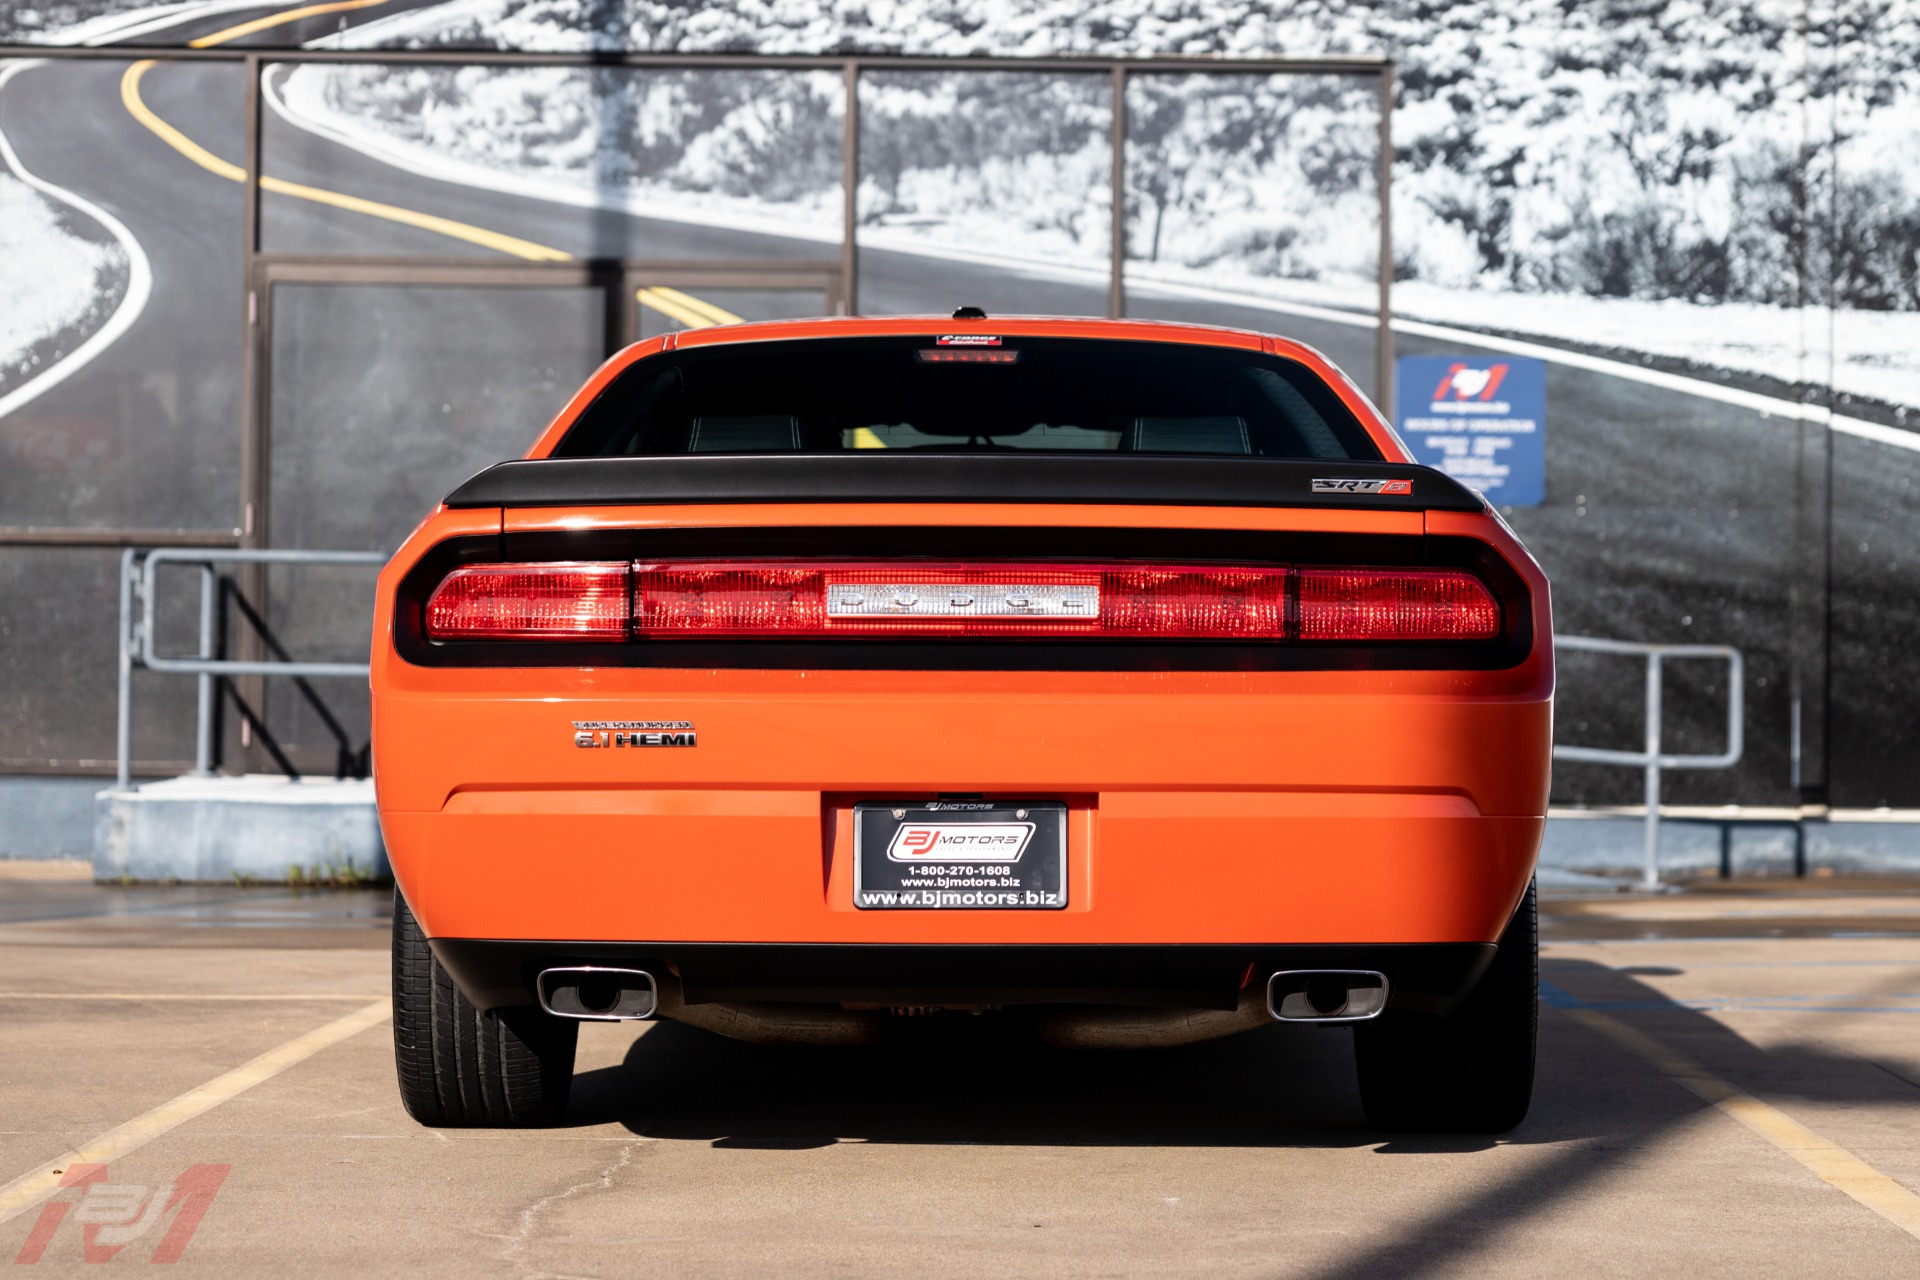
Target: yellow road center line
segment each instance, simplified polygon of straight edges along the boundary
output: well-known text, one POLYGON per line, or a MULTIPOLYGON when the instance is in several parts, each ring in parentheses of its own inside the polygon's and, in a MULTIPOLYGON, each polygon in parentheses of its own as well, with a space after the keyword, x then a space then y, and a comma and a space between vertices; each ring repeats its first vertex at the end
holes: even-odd
POLYGON ((185 1002, 352 1001, 363 1002, 386 998, 370 993, 189 993, 65 992, 26 992, 0 991, 0 1001, 14 1000, 77 1001, 180 1001, 185 1002))
POLYGON ((129 66, 120 83, 120 94, 124 106, 135 119, 192 162, 217 175, 235 182, 244 182, 246 176, 244 168, 217 157, 160 117, 149 108, 138 92, 140 81, 155 64, 154 60, 141 60, 129 66))
POLYGON ((0 1187, 0 1222, 5 1222, 48 1199, 59 1190, 60 1173, 76 1163, 110 1163, 331 1046, 385 1021, 391 1014, 390 1000, 384 998, 264 1053, 249 1062, 91 1140, 0 1187))
MULTIPOLYGON (((261 189, 413 227, 533 261, 570 261, 573 256, 562 250, 462 222, 264 175, 260 181, 261 189)), ((131 115, 168 145, 200 167, 230 181, 245 183, 245 169, 213 154, 155 113, 141 96, 139 86, 146 73, 155 65, 154 60, 143 60, 130 65, 119 84, 122 102, 131 115)))
POLYGON ((703 300, 674 289, 661 286, 639 288, 635 298, 643 305, 669 317, 689 329, 695 329, 742 322, 742 318, 703 300))
POLYGON ((870 428, 862 427, 853 429, 852 436, 853 447, 857 449, 884 449, 888 447, 884 441, 870 428))
POLYGON ((1661 1072, 1772 1143, 1830 1185, 1916 1238, 1920 1238, 1920 1196, 1841 1146, 1824 1137, 1769 1104, 1745 1092, 1673 1050, 1607 1014, 1594 1009, 1576 1008, 1564 1010, 1570 1017, 1637 1054, 1661 1072))
POLYGON ((650 290, 655 296, 705 316, 712 325, 743 323, 743 318, 708 301, 666 286, 652 286, 650 290))
MULTIPOLYGON (((574 256, 563 250, 463 222, 269 176, 260 177, 261 189, 409 226, 532 261, 570 262, 574 256)), ((136 120, 193 163, 227 180, 245 183, 245 169, 216 156, 151 110, 139 93, 140 82, 155 61, 145 59, 130 66, 121 80, 120 91, 123 104, 136 120)), ((742 322, 742 318, 702 299, 671 288, 658 286, 638 291, 638 300, 691 329, 742 322)), ((319 14, 376 7, 388 0, 332 0, 328 3, 305 5, 255 19, 191 41, 191 47, 206 48, 319 14)))
POLYGON ((454 220, 263 175, 260 182, 262 189, 418 228, 485 247, 528 260, 562 262, 572 260, 572 255, 562 250, 454 220))
POLYGON ((189 48, 206 48, 305 18, 329 13, 375 7, 384 4, 389 0, 333 0, 333 2, 308 5, 262 17, 189 41, 189 48))

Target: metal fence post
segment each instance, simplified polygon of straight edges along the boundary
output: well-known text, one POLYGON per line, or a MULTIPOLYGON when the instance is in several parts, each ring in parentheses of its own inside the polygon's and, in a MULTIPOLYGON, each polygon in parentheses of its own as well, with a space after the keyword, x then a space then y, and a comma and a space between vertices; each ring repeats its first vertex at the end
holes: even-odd
POLYGON ((125 790, 130 786, 131 751, 131 675, 135 644, 133 633, 133 596, 137 550, 130 547, 122 552, 120 568, 119 601, 120 613, 117 662, 116 761, 116 789, 125 790))
MULTIPOLYGON (((197 676, 197 707, 194 775, 203 777, 212 775, 212 730, 215 676, 208 671, 197 676)), ((201 569, 200 630, 198 656, 205 661, 215 659, 215 607, 216 573, 210 565, 202 565, 201 569)))
POLYGON ((1643 769, 1645 816, 1642 887, 1659 889, 1660 788, 1664 769, 1724 769, 1740 761, 1744 747, 1744 660, 1738 649, 1722 645, 1662 645, 1588 637, 1562 635, 1553 638, 1554 649, 1646 658, 1644 751, 1631 751, 1556 743, 1551 750, 1555 759, 1643 769), (1663 661, 1668 658, 1725 660, 1728 676, 1727 749, 1715 754, 1668 754, 1663 752, 1663 661))
POLYGON ((1659 805, 1661 786, 1662 654, 1656 650, 1648 653, 1645 693, 1645 750, 1647 758, 1644 779, 1645 818, 1644 823, 1644 870, 1643 887, 1651 890, 1659 887, 1659 805))

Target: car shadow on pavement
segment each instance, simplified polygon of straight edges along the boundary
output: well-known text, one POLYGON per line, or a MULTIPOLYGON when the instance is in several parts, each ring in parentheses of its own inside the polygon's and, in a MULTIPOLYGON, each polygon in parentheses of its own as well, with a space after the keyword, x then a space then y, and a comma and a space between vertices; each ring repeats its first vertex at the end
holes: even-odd
POLYGON ((1366 1148, 1383 1157, 1484 1152, 1499 1144, 1542 1148, 1534 1155, 1462 1178, 1462 1193, 1425 1219, 1407 1222, 1321 1279, 1425 1274, 1456 1267, 1501 1230, 1521 1228, 1691 1122, 1709 1105, 1626 1048, 1561 1011, 1582 1006, 1608 1013, 1762 1099, 1920 1107, 1920 1085, 1871 1062, 1799 1043, 1762 1050, 1701 1010, 1675 1002, 1629 973, 1584 961, 1550 961, 1544 966, 1540 1064, 1531 1115, 1515 1132, 1495 1138, 1384 1133, 1366 1125, 1355 1084, 1352 1039, 1345 1031, 1277 1025, 1216 1042, 1160 1051, 1073 1053, 1043 1047, 1019 1018, 959 1015, 914 1020, 895 1041, 871 1051, 753 1047, 669 1022, 647 1028, 619 1065, 578 1076, 569 1125, 621 1124, 637 1134, 662 1140, 705 1141, 718 1148, 807 1149, 848 1141, 913 1144, 1366 1148))
MULTIPOLYGON (((1454 1272, 1482 1253, 1497 1232, 1528 1229, 1546 1210, 1578 1198, 1651 1146, 1676 1139, 1694 1122, 1724 1125, 1731 1141, 1748 1143, 1756 1160, 1791 1168, 1791 1157, 1772 1151, 1730 1117, 1703 1117, 1711 1105, 1626 1048, 1562 1012, 1587 1008, 1624 1023, 1731 1084, 1765 1100, 1789 1106, 1798 1101, 1900 1109, 1920 1108, 1920 1085, 1866 1059, 1828 1052, 1805 1042, 1760 1048, 1702 1010, 1670 1000, 1628 971, 1584 961, 1551 960, 1542 965, 1541 1054, 1532 1110, 1523 1125, 1500 1141, 1545 1147, 1544 1157, 1516 1163, 1505 1176, 1472 1183, 1473 1190, 1424 1217, 1403 1221, 1368 1250, 1316 1275, 1315 1280, 1344 1280, 1454 1272)), ((1390 1138, 1375 1153, 1445 1150, 1430 1139, 1390 1138)), ((1698 1206, 1702 1216, 1727 1212, 1725 1200, 1698 1206)), ((1645 976, 1673 976, 1679 969, 1641 969, 1645 976)))
POLYGON ((1276 1025, 1205 1044, 1142 1052, 1072 1052, 1044 1047, 1019 1014, 954 1014, 902 1020, 897 1036, 881 1047, 853 1051, 747 1045, 671 1022, 655 1023, 638 1036, 620 1065, 578 1075, 567 1124, 619 1123, 646 1137, 797 1149, 849 1140, 889 1143, 1373 1147, 1381 1154, 1475 1151, 1500 1143, 1549 1144, 1648 1135, 1677 1123, 1704 1105, 1626 1050, 1555 1011, 1580 1002, 1622 1018, 1704 1065, 1767 1097, 1920 1105, 1920 1089, 1872 1064, 1805 1046, 1762 1051, 1705 1014, 1674 1002, 1631 975, 1593 963, 1557 961, 1545 967, 1541 1056, 1532 1112, 1518 1131, 1498 1138, 1388 1134, 1366 1126, 1355 1081, 1352 1038, 1348 1030, 1276 1025))

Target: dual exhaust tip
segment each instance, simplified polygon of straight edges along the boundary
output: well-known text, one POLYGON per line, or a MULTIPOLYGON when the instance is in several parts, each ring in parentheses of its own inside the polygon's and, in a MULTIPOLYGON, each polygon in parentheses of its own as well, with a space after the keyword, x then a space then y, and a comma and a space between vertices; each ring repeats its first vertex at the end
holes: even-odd
POLYGON ((540 1005, 549 1013, 564 1018, 601 1021, 645 1020, 654 1017, 658 1003, 658 990, 652 974, 641 970, 587 966, 543 969, 535 980, 540 1005))
POLYGON ((1274 1019, 1285 1022, 1354 1023, 1374 1019, 1387 1007, 1388 981, 1382 972, 1363 970, 1294 970, 1274 973, 1268 982, 1268 1010, 1274 1019))
MULTIPOLYGON (((1268 981, 1267 1010, 1274 1019, 1285 1022, 1354 1023, 1376 1018, 1387 1006, 1388 984, 1383 972, 1365 970, 1291 970, 1274 973, 1268 981)), ((576 966, 541 970, 535 983, 540 1004, 548 1013, 563 1018, 600 1021, 645 1020, 655 1016, 659 1004, 657 984, 651 974, 643 970, 593 966, 576 966)))

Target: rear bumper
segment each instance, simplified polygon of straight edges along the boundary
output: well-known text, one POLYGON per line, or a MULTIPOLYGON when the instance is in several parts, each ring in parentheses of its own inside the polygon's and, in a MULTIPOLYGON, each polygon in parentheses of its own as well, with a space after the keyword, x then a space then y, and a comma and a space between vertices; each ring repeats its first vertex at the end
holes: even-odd
POLYGON ((545 967, 590 964, 678 974, 686 1003, 756 1001, 918 1005, 1106 1004, 1233 1009, 1244 986, 1262 986, 1272 973, 1292 969, 1364 969, 1386 974, 1393 1007, 1443 1013, 1481 975, 1494 954, 1493 944, 1104 946, 1098 945, 812 945, 540 941, 439 938, 431 942, 434 953, 472 1002, 484 1009, 535 1003, 534 978, 545 967))
POLYGON ((1003 798, 1060 798, 1068 804, 1067 906, 1058 910, 859 909, 852 884, 853 804, 879 794, 704 789, 666 791, 470 792, 435 813, 382 812, 389 854, 409 902, 431 938, 754 944, 1187 946, 1490 942, 1498 937, 1532 873, 1543 819, 1481 816, 1464 796, 1371 792, 1031 792, 1003 798))

